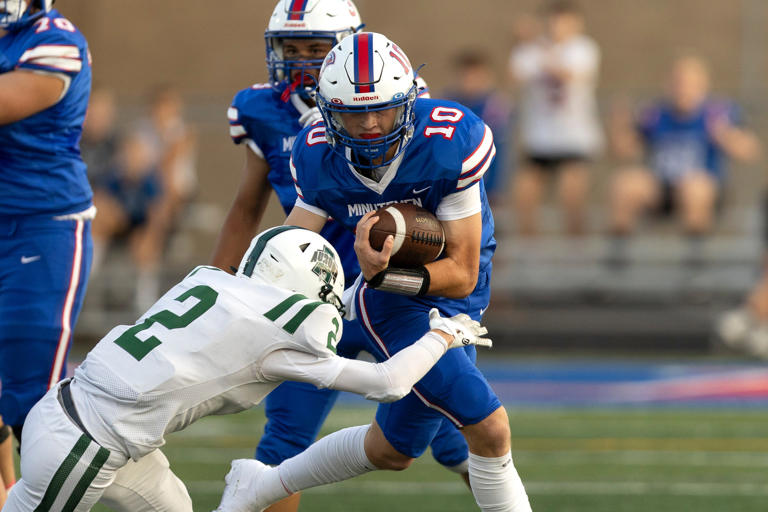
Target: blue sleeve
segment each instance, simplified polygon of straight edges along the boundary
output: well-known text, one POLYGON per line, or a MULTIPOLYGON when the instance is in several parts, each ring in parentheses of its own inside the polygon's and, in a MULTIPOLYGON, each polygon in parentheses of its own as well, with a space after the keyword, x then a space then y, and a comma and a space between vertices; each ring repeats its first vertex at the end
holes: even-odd
POLYGON ((229 125, 229 132, 232 139, 235 144, 240 144, 248 138, 248 134, 245 126, 246 124, 242 110, 244 101, 244 97, 247 93, 247 89, 238 92, 233 99, 232 103, 228 109, 227 114, 229 125))
POLYGON ((86 66, 90 66, 90 56, 86 42, 83 36, 71 22, 65 18, 48 16, 41 19, 35 23, 36 29, 29 39, 26 50, 21 56, 16 64, 16 68, 37 71, 42 71, 65 75, 72 79, 86 66))
POLYGON ((14 67, 13 63, 1 52, 0 53, 0 74, 5 73, 9 71, 12 71, 14 67))
POLYGON ((490 128, 480 119, 473 114, 467 113, 461 121, 457 129, 458 142, 463 143, 462 152, 463 159, 454 192, 466 189, 481 179, 494 160, 496 153, 493 134, 490 128))
POLYGON ((306 145, 307 133, 313 127, 308 127, 303 129, 298 133, 293 146, 289 165, 291 174, 298 197, 305 203, 309 205, 319 207, 314 201, 315 200, 313 192, 315 188, 315 184, 310 182, 316 174, 304 172, 310 161, 307 157, 310 148, 306 145))

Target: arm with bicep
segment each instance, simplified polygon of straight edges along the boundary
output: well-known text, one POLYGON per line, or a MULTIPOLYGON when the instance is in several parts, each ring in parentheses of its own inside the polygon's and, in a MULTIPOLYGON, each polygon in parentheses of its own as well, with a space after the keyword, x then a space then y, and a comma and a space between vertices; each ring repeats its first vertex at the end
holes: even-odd
POLYGON ((298 226, 319 233, 327 221, 327 214, 324 215, 319 209, 313 209, 310 205, 306 205, 298 198, 295 206, 294 206, 284 223, 286 225, 298 226))
POLYGON ((17 70, 0 74, 0 125, 9 124, 27 118, 56 104, 60 99, 65 88, 66 84, 62 78, 56 75, 24 70, 17 70))
POLYGON ((246 160, 243 172, 243 178, 239 186, 237 194, 226 218, 210 263, 226 271, 230 271, 230 267, 237 267, 243 254, 258 231, 258 227, 269 200, 269 196, 272 188, 268 180, 269 166, 266 160, 258 155, 248 146, 246 150, 246 160))
POLYGON ((434 308, 429 314, 431 330, 418 340, 382 363, 372 363, 342 358, 337 356, 321 358, 313 354, 286 349, 273 352, 266 357, 262 364, 262 374, 269 380, 291 380, 311 383, 319 387, 358 393, 368 399, 384 402, 396 401, 405 396, 410 390, 432 367, 448 349, 462 347, 469 345, 492 346, 491 340, 480 337, 488 332, 477 322, 464 315, 458 315, 452 318, 442 318, 434 308))

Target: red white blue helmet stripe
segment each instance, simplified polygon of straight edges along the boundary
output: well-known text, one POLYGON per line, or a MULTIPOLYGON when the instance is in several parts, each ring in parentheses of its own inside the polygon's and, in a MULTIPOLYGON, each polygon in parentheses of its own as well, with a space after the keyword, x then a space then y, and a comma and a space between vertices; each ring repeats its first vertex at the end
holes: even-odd
POLYGON ((306 11, 306 7, 309 0, 293 0, 289 10, 289 20, 303 20, 306 11))
POLYGON ((354 54, 356 57, 354 68, 355 93, 370 93, 375 92, 374 79, 373 44, 373 33, 363 33, 354 36, 354 54))

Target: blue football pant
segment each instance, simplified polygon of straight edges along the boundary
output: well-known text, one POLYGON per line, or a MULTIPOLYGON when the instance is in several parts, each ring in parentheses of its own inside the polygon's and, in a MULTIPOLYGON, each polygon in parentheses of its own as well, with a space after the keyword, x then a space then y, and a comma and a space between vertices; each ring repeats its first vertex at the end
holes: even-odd
MULTIPOLYGON (((308 448, 316 439, 323 424, 338 397, 339 391, 324 389, 319 389, 310 384, 287 381, 281 384, 266 397, 265 406, 267 421, 263 435, 256 450, 255 459, 267 464, 276 465, 308 448)), ((431 444, 433 457, 441 464, 447 467, 454 467, 464 462, 468 457, 468 448, 462 433, 444 417, 431 444)), ((362 349, 368 346, 368 340, 362 331, 359 322, 350 322, 344 321, 343 335, 338 347, 338 355, 349 358, 355 358, 362 349)))
MULTIPOLYGON (((441 426, 447 417, 458 428, 479 423, 502 405, 467 350, 454 349, 448 351, 403 399, 396 402, 379 404, 376 419, 389 443, 402 454, 415 458, 422 454, 441 430, 441 426)), ((488 304, 488 292, 459 300, 452 300, 399 296, 361 286, 357 293, 356 304, 358 315, 370 342, 367 350, 379 361, 385 360, 420 338, 429 328, 428 311, 437 306, 442 315, 448 317, 464 312, 478 321, 488 304)))
POLYGON ((72 339, 72 333, 84 298, 92 256, 91 221, 58 221, 48 217, 0 217, 0 383, 0 413, 5 424, 20 428, 33 405, 57 382, 66 376, 66 362, 72 339))

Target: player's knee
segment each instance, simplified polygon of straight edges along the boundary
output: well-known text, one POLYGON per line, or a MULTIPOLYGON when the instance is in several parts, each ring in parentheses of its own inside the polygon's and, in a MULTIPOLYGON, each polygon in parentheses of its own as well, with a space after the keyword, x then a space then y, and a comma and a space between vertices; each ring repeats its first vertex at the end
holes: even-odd
POLYGON ((464 433, 472 453, 482 456, 500 456, 508 452, 512 446, 510 440, 511 434, 507 415, 504 407, 498 407, 493 413, 477 424, 471 425, 467 425, 464 429, 464 433))
POLYGON ((408 468, 414 460, 414 458, 404 454, 397 450, 387 439, 377 422, 375 420, 371 425, 366 434, 364 445, 365 453, 368 459, 376 468, 389 470, 400 471, 408 468))
POLYGON ((379 469, 384 470, 402 471, 406 469, 410 466, 414 459, 410 457, 393 450, 373 450, 369 453, 366 449, 366 454, 370 462, 379 469))

